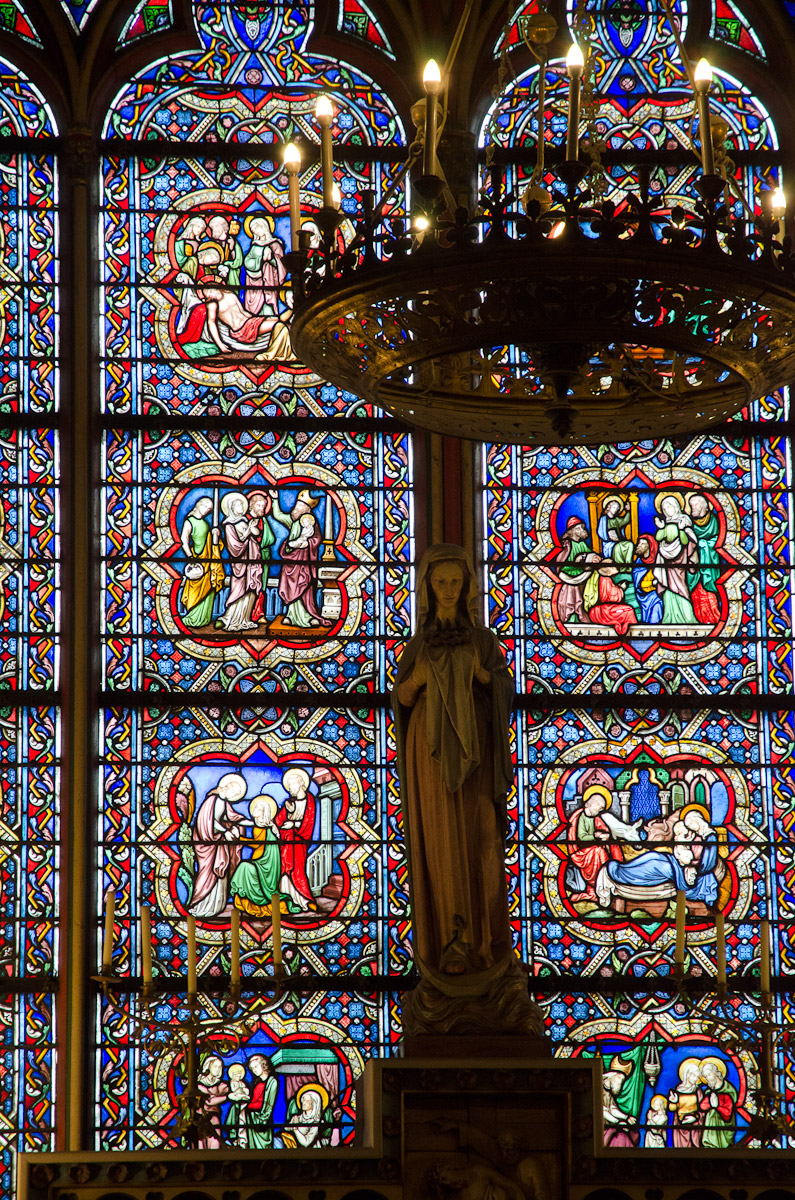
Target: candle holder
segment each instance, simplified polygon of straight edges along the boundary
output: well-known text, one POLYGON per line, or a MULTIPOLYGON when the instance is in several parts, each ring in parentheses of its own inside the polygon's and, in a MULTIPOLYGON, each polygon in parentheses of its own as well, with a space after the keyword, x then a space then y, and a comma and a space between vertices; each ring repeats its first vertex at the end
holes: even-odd
POLYGON ((272 988, 260 989, 243 1003, 242 984, 230 982, 228 1011, 222 1016, 216 1017, 204 1015, 200 990, 188 993, 186 999, 188 1015, 175 1022, 159 1020, 150 1009, 157 992, 177 991, 184 987, 184 976, 158 976, 156 989, 154 981, 144 983, 138 994, 144 1009, 144 1016, 133 1012, 130 1005, 120 1003, 112 985, 122 980, 106 968, 91 978, 101 989, 105 1001, 115 1013, 125 1019, 144 1045, 157 1047, 158 1052, 171 1051, 185 1062, 185 1085, 178 1099, 178 1110, 171 1131, 187 1148, 196 1149, 201 1142, 218 1135, 205 1109, 205 1099, 198 1085, 198 1068, 201 1048, 204 1041, 211 1036, 231 1029, 234 1037, 240 1036, 234 1030, 235 1025, 252 1026, 255 1018, 281 999, 287 991, 290 977, 283 965, 277 964, 274 969, 272 988))
POLYGON ((776 1049, 790 1046, 795 1038, 795 1027, 781 1025, 776 1021, 772 995, 769 990, 762 990, 763 975, 760 975, 760 998, 759 1015, 751 1018, 739 1017, 730 1006, 728 983, 685 975, 683 962, 675 963, 676 997, 686 1008, 688 1023, 697 1022, 701 1030, 728 1052, 744 1052, 758 1064, 760 1085, 750 1092, 755 1108, 743 1137, 737 1145, 747 1145, 756 1142, 766 1145, 777 1139, 795 1136, 795 1121, 786 1114, 786 1098, 773 1084, 773 1060, 776 1049))

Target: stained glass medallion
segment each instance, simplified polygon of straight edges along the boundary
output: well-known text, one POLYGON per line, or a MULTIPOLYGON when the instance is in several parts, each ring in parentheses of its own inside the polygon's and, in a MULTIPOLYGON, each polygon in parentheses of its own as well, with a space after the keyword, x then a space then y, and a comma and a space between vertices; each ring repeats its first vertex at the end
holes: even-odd
MULTIPOLYGON (((573 451, 489 449, 484 500, 489 530, 491 617, 512 649, 515 671, 525 693, 517 733, 517 827, 526 831, 518 846, 519 920, 524 955, 542 977, 597 979, 627 973, 632 980, 670 979, 676 890, 687 897, 687 967, 696 978, 715 976, 715 908, 726 915, 730 978, 757 971, 760 921, 773 920, 775 957, 786 955, 785 916, 791 905, 786 871, 776 865, 779 822, 789 809, 792 742, 787 714, 754 710, 756 693, 791 693, 792 663, 787 614, 792 610, 788 574, 793 534, 780 504, 791 468, 785 439, 701 438, 686 443, 631 444, 573 451), (677 579, 676 555, 666 555, 665 524, 676 523, 678 554, 693 543, 692 566, 677 594, 697 612, 710 566, 715 625, 666 627, 665 595, 677 579), (643 473, 655 533, 609 496, 626 471, 643 473), (597 631, 590 619, 608 615, 599 605, 599 572, 607 568, 627 625, 597 631), (649 566, 659 622, 642 629, 630 620, 635 604, 643 617, 649 566), (606 533, 613 517, 623 524, 631 569, 624 573, 621 552, 606 533), (724 527, 734 550, 696 544, 706 527, 724 527), (699 471, 699 503, 686 501, 676 479, 695 481, 699 471), (560 548, 544 541, 556 512, 562 512, 560 548), (711 710, 703 699, 716 692, 736 699, 711 710), (591 565, 579 581, 565 569, 575 563, 591 565), (557 581, 543 575, 554 558, 557 581), (567 708, 543 699, 567 696, 567 708)), ((614 1118, 623 1131, 611 1144, 656 1146, 654 1126, 669 1146, 685 1146, 674 1109, 653 1097, 676 1091, 683 1080, 661 1092, 641 1069, 632 1088, 615 1075, 614 1118)), ((630 1047, 646 1020, 628 1026, 632 992, 625 1012, 614 998, 549 1002, 550 1029, 562 1053, 580 1053, 596 1030, 630 1047), (603 1003, 612 1015, 593 1025, 593 1006, 603 1003)), ((667 990, 655 1001, 658 1038, 678 1045, 684 1036, 702 1047, 693 1056, 722 1057, 713 1026, 696 1030, 667 990)), ((731 1099, 731 1141, 736 1140, 753 1105, 757 1060, 727 1062, 716 1073, 746 1103, 731 1099)), ((619 1068, 629 1079, 631 1054, 612 1045, 597 1052, 619 1056, 619 1068)), ((697 1079, 691 1091, 708 1098, 711 1086, 697 1079)))

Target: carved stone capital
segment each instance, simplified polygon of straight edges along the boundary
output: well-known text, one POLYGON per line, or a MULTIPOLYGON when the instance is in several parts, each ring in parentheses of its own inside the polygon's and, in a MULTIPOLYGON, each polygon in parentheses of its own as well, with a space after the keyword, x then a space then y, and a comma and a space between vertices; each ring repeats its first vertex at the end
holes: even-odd
POLYGON ((90 128, 78 125, 67 128, 64 140, 63 164, 70 180, 74 182, 87 183, 91 178, 96 166, 97 150, 96 140, 90 128))

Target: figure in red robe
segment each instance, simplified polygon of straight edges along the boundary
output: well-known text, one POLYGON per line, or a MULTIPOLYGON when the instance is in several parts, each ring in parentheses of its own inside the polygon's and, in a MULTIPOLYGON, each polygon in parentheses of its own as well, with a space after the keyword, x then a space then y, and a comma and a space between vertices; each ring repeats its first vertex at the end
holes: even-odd
POLYGON ((619 635, 623 636, 631 625, 635 624, 637 617, 631 606, 625 602, 623 589, 610 578, 617 568, 607 567, 592 576, 585 587, 584 597, 590 621, 596 624, 613 626, 619 635))
POLYGON ((317 908, 307 877, 307 862, 314 829, 316 805, 315 798, 309 790, 310 775, 301 768, 291 768, 285 772, 282 783, 289 797, 276 816, 275 823, 279 827, 281 844, 281 871, 280 892, 292 900, 304 912, 314 912, 317 908))
POLYGON ((582 808, 576 810, 569 819, 568 830, 570 863, 579 872, 585 885, 584 889, 573 894, 572 899, 576 901, 596 901, 595 881, 601 869, 612 859, 622 861, 621 852, 615 844, 610 844, 610 829, 601 816, 608 806, 608 799, 602 787, 594 787, 586 790, 582 808))

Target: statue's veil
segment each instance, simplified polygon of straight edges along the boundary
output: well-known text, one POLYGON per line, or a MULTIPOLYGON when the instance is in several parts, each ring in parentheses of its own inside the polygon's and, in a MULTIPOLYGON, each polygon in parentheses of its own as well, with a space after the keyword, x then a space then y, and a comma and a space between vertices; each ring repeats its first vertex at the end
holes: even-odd
POLYGON ((440 543, 431 546, 427 549, 420 562, 416 582, 417 626, 418 630, 423 628, 431 607, 430 577, 434 568, 444 562, 455 562, 463 568, 464 580, 459 606, 460 613, 467 616, 473 625, 481 625, 482 621, 475 575, 469 556, 462 547, 454 544, 440 543))

